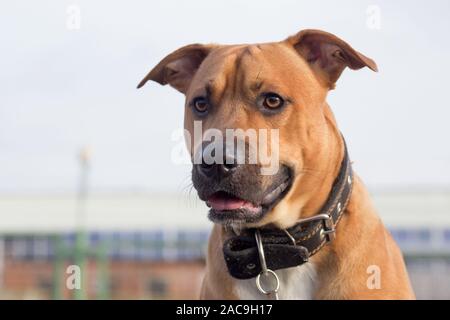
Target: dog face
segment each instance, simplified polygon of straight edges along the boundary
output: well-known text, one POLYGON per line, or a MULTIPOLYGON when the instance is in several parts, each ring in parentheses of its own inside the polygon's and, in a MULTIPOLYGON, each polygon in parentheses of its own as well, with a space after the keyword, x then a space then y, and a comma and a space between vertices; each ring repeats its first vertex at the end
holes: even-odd
POLYGON ((252 45, 190 45, 179 49, 166 57, 142 80, 138 88, 150 80, 169 85, 186 95, 184 127, 195 140, 187 144, 193 161, 192 180, 200 198, 210 206, 209 218, 214 222, 252 227, 271 223, 281 227, 292 225, 300 216, 305 216, 319 205, 309 204, 310 198, 340 165, 338 140, 339 134, 334 119, 325 101, 328 91, 333 88, 344 68, 359 69, 366 66, 376 71, 375 63, 332 34, 315 30, 305 30, 281 42, 252 45), (200 123, 202 131, 201 135, 194 133, 200 123), (262 172, 268 167, 274 169, 268 174, 262 172))

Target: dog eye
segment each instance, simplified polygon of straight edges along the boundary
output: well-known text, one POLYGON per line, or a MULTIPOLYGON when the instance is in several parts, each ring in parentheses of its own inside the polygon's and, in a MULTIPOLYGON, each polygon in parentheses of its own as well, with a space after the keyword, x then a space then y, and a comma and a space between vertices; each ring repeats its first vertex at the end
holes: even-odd
POLYGON ((263 103, 264 107, 268 108, 269 109, 274 109, 279 108, 283 106, 284 102, 283 98, 282 98, 277 94, 273 93, 269 93, 265 95, 263 103))
POLYGON ((193 100, 192 104, 196 112, 200 114, 205 114, 208 110, 208 103, 205 97, 197 97, 193 100))

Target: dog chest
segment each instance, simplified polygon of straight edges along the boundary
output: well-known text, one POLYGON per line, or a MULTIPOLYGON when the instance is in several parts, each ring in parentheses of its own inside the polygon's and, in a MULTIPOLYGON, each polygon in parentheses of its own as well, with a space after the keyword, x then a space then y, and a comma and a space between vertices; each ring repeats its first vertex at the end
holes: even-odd
MULTIPOLYGON (((316 271, 314 266, 310 261, 300 266, 276 271, 276 272, 280 280, 279 299, 284 300, 294 299, 297 300, 311 300, 314 296, 316 285, 316 271)), ((256 289, 255 279, 248 279, 246 280, 234 280, 234 289, 236 296, 240 299, 258 300, 268 298, 256 289)))

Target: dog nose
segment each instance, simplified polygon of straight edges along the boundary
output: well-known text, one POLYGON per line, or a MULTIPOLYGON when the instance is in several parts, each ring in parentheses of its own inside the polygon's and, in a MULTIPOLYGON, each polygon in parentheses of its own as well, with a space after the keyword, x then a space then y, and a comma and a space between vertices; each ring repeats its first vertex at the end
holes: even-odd
POLYGON ((211 164, 209 164, 204 161, 199 165, 199 169, 201 173, 210 178, 214 177, 221 178, 233 173, 237 169, 238 165, 235 158, 233 156, 224 154, 224 158, 219 161, 215 161, 211 164))
POLYGON ((233 145, 229 145, 225 143, 222 145, 220 144, 210 143, 208 144, 204 144, 201 153, 201 163, 197 165, 199 172, 205 176, 209 178, 215 178, 220 180, 222 178, 233 173, 237 169, 239 165, 238 157, 241 156, 239 152, 237 147, 233 145))

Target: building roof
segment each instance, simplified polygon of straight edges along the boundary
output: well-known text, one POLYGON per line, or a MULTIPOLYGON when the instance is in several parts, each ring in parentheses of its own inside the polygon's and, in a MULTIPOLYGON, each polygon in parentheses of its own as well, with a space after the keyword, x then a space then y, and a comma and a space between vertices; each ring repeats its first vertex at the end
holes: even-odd
MULTIPOLYGON (((194 196, 185 195, 134 193, 97 193, 89 196, 83 211, 85 217, 80 219, 86 229, 99 231, 116 230, 122 231, 131 230, 135 231, 160 229, 207 230, 211 225, 207 218, 207 207, 194 196)), ((72 231, 77 225, 76 211, 84 207, 77 206, 77 197, 71 194, 38 195, 0 195, 0 233, 39 232, 72 231)), ((419 228, 450 227, 450 192, 418 192, 402 192, 374 193, 373 198, 375 206, 383 220, 388 227, 414 227, 419 228)))

